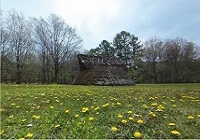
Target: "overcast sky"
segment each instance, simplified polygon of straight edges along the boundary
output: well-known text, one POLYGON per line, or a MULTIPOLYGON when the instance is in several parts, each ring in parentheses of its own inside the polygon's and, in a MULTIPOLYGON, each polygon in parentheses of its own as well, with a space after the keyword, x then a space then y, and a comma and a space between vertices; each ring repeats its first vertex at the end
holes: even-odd
POLYGON ((101 41, 105 39, 109 41, 112 41, 116 34, 122 31, 127 31, 136 36, 143 42, 147 39, 154 36, 160 37, 164 39, 169 38, 173 38, 180 37, 188 40, 200 45, 200 0, 1 0, 1 9, 5 15, 9 10, 14 9, 22 13, 27 17, 47 17, 50 13, 54 13, 63 18, 67 24, 77 29, 78 36, 79 34, 83 40, 83 48, 88 49, 97 47, 101 41))

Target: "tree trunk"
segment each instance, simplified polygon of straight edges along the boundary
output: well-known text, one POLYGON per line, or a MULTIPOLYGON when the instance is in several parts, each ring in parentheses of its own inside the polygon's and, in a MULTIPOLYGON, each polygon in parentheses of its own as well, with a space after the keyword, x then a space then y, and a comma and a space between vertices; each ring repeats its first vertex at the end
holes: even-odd
POLYGON ((16 76, 17 76, 16 84, 21 84, 21 76, 20 65, 18 61, 17 64, 16 76))

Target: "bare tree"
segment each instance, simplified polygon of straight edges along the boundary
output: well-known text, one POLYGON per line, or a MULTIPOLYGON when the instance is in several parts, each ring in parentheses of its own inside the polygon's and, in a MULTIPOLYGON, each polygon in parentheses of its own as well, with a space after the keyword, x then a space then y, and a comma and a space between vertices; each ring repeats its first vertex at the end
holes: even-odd
POLYGON ((7 30, 7 32, 9 35, 8 43, 11 49, 11 50, 13 57, 14 60, 16 64, 16 83, 19 84, 22 82, 22 72, 25 65, 26 60, 31 48, 33 47, 33 44, 31 36, 31 27, 27 20, 26 20, 22 14, 20 14, 16 11, 13 10, 9 12, 9 13, 6 26, 7 30))
POLYGON ((156 67, 157 63, 161 61, 161 58, 163 54, 163 43, 159 38, 155 37, 151 38, 149 38, 144 44, 144 56, 146 60, 148 67, 149 68, 148 71, 150 78, 151 79, 153 79, 152 83, 157 83, 157 71, 156 67))
POLYGON ((2 17, 2 15, 0 15, 0 43, 1 59, 1 82, 5 82, 8 80, 6 80, 9 74, 7 73, 9 68, 8 66, 9 60, 10 49, 7 44, 8 44, 8 34, 5 29, 4 24, 2 17))
POLYGON ((45 56, 48 54, 51 58, 52 64, 53 62, 54 78, 54 82, 57 83, 58 81, 58 75, 59 71, 63 66, 66 61, 73 55, 73 53, 77 51, 81 44, 82 40, 76 33, 75 29, 72 28, 64 22, 61 18, 54 14, 51 14, 46 20, 42 18, 38 19, 34 19, 34 28, 36 36, 36 42, 39 43, 42 51, 43 61, 43 66, 45 61, 45 56))

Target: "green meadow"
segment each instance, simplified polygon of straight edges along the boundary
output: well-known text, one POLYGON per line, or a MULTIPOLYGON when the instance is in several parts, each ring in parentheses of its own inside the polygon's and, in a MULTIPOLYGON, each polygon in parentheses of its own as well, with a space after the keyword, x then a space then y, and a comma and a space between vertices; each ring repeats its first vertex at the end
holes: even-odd
POLYGON ((171 84, 161 85, 139 84, 135 86, 115 86, 111 87, 101 86, 86 86, 64 85, 17 85, 1 84, 1 129, 0 133, 2 139, 77 139, 128 139, 132 138, 155 139, 200 139, 200 84, 171 84))

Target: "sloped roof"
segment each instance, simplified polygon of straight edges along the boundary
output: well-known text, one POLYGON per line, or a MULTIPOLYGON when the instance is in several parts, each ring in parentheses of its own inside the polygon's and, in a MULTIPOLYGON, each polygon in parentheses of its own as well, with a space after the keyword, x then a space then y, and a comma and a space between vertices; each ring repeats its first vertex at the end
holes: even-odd
POLYGON ((75 80, 74 84, 85 85, 91 84, 92 85, 131 85, 135 84, 133 82, 127 74, 127 72, 125 72, 125 66, 122 61, 123 60, 112 57, 93 56, 80 54, 78 55, 77 55, 79 63, 80 69, 80 73, 76 80, 75 80))

